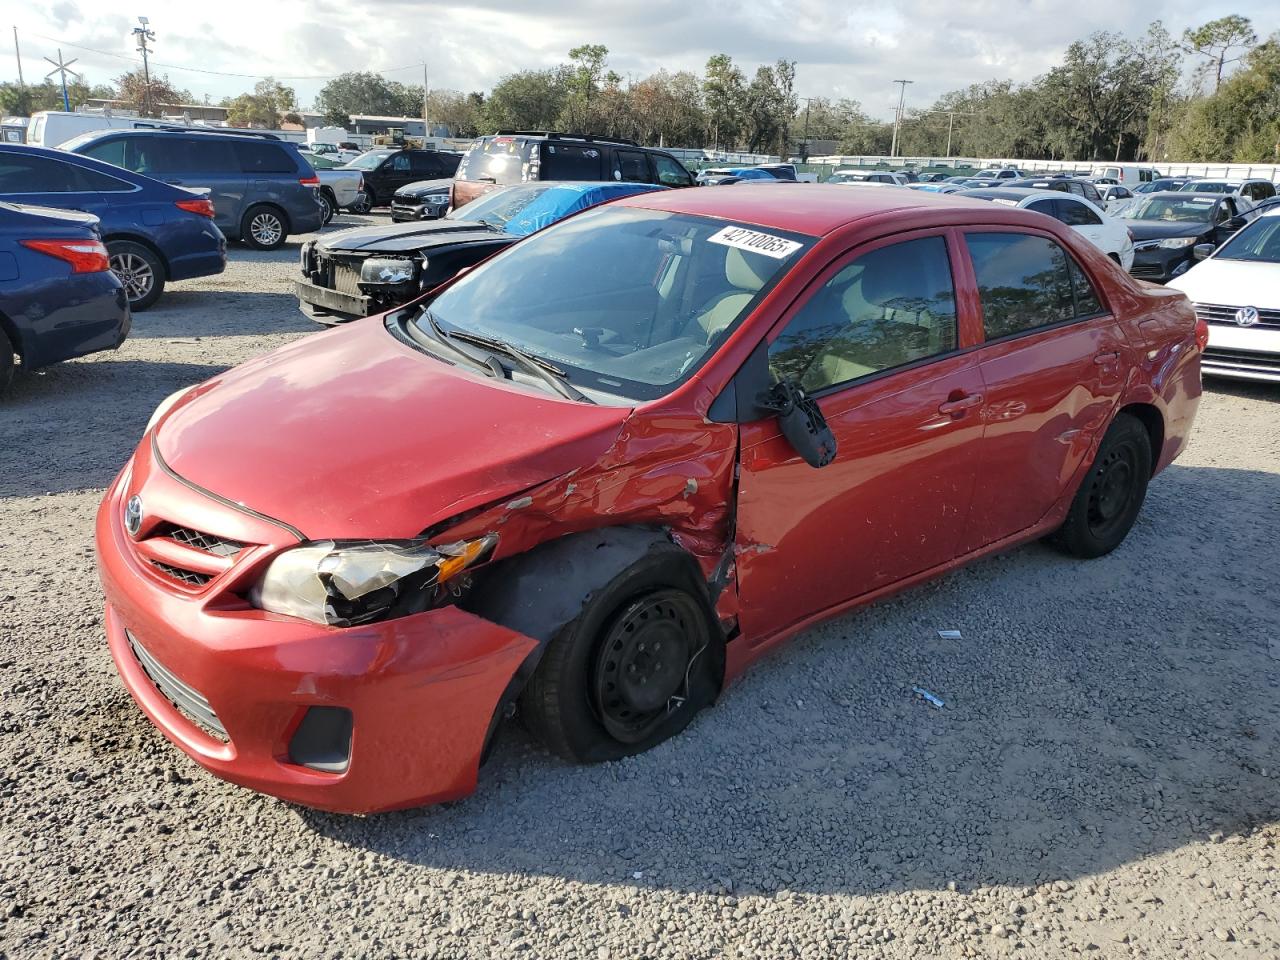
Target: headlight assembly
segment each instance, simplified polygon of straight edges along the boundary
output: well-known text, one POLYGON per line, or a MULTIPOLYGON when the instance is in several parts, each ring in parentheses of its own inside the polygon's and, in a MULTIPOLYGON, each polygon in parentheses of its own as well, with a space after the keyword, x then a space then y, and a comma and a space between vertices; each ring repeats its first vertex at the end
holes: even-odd
POLYGON ((331 626, 349 626, 420 612, 444 602, 460 573, 491 556, 499 538, 493 533, 477 539, 433 547, 420 541, 317 541, 287 550, 275 557, 250 593, 250 601, 260 609, 331 626))
POLYGON ((362 262, 360 273, 360 284, 377 285, 395 285, 413 280, 415 276, 416 264, 414 260, 399 258, 371 257, 362 262))
POLYGON ((1196 243, 1198 238, 1194 237, 1181 237, 1177 238, 1168 238, 1160 240, 1159 247, 1165 249, 1180 249, 1188 247, 1196 243))

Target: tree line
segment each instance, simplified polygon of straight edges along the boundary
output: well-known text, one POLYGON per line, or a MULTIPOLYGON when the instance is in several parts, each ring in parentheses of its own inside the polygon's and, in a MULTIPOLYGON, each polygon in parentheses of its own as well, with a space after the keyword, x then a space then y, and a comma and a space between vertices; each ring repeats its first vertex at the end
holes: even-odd
MULTIPOLYGON (((928 106, 905 111, 900 123, 900 155, 1002 157, 1027 159, 1280 162, 1280 33, 1260 41, 1249 19, 1232 14, 1189 29, 1176 38, 1157 20, 1137 39, 1102 30, 1069 45, 1059 63, 1026 84, 994 79, 943 94, 928 106)), ((710 57, 701 73, 661 70, 643 78, 623 77, 610 68, 605 45, 586 44, 570 49, 565 64, 503 75, 489 93, 431 90, 427 106, 430 121, 463 138, 504 129, 561 130, 632 139, 647 144, 804 156, 813 148, 847 154, 888 154, 894 125, 868 115, 857 100, 796 96, 796 62, 782 59, 748 74, 725 53, 710 57)), ((346 126, 354 114, 422 117, 424 87, 386 80, 376 73, 354 71, 327 82, 314 103, 329 123, 346 126)), ((294 90, 267 77, 248 92, 222 101, 234 125, 272 127, 299 117, 294 90)), ((13 115, 61 107, 61 90, 49 82, 39 85, 0 84, 0 109, 13 115)), ((108 86, 73 85, 72 103, 110 94, 141 110, 147 101, 141 71, 132 71, 108 86)), ((191 102, 191 94, 152 76, 150 103, 191 102)))

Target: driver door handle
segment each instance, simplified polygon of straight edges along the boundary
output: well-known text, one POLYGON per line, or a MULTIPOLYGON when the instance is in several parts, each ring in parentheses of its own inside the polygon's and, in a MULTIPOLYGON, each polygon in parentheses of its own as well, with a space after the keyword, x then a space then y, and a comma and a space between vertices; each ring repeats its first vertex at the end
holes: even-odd
POLYGON ((953 415, 961 415, 968 409, 981 405, 985 398, 980 394, 968 394, 953 400, 946 401, 940 404, 938 408, 939 413, 953 415))

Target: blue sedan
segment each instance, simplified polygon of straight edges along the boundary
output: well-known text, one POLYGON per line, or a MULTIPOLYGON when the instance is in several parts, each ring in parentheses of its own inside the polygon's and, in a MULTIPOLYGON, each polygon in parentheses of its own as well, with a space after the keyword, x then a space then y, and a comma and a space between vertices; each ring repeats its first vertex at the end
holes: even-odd
POLYGON ((185 189, 85 156, 52 149, 14 144, 0 144, 0 201, 76 210, 94 214, 101 221, 101 233, 109 251, 111 268, 122 281, 133 311, 145 310, 159 299, 167 282, 222 273, 226 263, 226 239, 214 223, 214 207, 206 195, 185 189))
POLYGON ((128 334, 131 316, 123 286, 109 269, 107 249, 99 238, 97 217, 80 212, 34 207, 0 202, 0 395, 5 391, 12 377, 17 353, 25 371, 96 351, 116 349, 128 334))

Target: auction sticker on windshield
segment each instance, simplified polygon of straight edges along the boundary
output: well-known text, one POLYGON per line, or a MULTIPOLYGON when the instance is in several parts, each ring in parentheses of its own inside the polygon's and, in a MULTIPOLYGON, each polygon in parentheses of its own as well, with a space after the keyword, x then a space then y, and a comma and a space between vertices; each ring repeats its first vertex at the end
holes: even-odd
POLYGON ((785 259, 802 247, 801 243, 740 227, 726 227, 708 238, 708 242, 719 244, 761 254, 778 259, 785 259))

